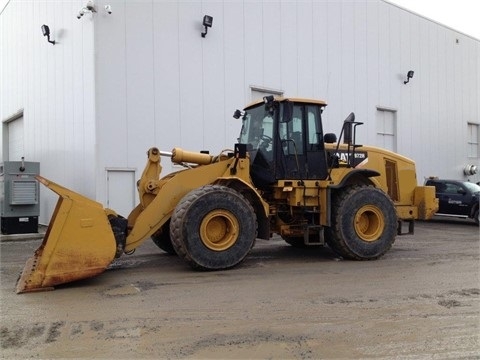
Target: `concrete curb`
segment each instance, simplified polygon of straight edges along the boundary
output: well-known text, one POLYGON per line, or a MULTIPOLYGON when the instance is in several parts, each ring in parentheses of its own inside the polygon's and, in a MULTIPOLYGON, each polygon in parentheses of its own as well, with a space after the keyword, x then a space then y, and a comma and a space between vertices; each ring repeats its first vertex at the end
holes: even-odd
POLYGON ((43 239, 46 231, 48 227, 41 225, 39 225, 38 229, 38 233, 15 234, 4 235, 4 234, 0 235, 0 242, 15 242, 32 240, 36 240, 43 239))

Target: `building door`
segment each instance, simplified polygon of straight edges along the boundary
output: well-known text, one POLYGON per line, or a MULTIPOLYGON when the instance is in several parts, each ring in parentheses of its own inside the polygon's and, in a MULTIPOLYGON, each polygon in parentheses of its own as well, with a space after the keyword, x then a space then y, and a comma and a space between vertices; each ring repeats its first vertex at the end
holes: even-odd
POLYGON ((135 183, 135 170, 129 169, 107 169, 107 207, 115 211, 126 218, 136 205, 137 201, 137 195, 135 183))
POLYGON ((396 142, 396 110, 392 109, 377 107, 377 117, 376 122, 377 136, 376 145, 383 148, 396 152, 397 145, 396 142))
POLYGON ((11 119, 7 120, 4 124, 3 128, 5 133, 4 136, 5 144, 3 150, 4 160, 13 161, 20 161, 25 156, 24 151, 24 126, 23 113, 11 119))
POLYGON ((250 85, 251 93, 251 101, 254 102, 252 101, 262 100, 264 96, 272 95, 277 96, 283 96, 283 90, 274 89, 270 88, 256 86, 252 85, 251 87, 250 85))

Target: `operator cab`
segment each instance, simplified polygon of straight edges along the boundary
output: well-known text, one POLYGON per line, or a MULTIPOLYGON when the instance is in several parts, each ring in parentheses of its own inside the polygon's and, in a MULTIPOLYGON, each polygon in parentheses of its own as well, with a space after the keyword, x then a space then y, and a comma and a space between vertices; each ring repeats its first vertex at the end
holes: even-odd
POLYGON ((251 171, 252 179, 256 186, 260 188, 266 187, 281 179, 293 179, 298 180, 317 179, 322 180, 328 178, 328 173, 322 126, 321 115, 326 102, 315 100, 282 98, 276 99, 272 96, 266 96, 263 102, 257 102, 245 108, 244 112, 237 110, 233 117, 242 118, 243 123, 238 143, 246 144, 251 157, 251 171))

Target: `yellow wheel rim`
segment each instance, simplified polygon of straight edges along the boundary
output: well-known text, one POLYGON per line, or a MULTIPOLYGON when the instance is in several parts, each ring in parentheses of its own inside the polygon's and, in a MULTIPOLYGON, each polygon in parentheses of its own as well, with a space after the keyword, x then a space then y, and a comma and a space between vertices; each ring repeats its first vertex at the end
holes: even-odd
POLYGON ((378 240, 382 234, 384 230, 385 226, 385 220, 383 214, 377 207, 370 205, 365 205, 358 210, 355 216, 354 223, 355 231, 358 236, 363 240, 367 242, 372 242, 378 240))
POLYGON ((200 233, 201 239, 205 246, 214 251, 222 251, 226 250, 235 244, 239 234, 239 223, 235 216, 230 212, 226 210, 215 210, 206 215, 200 224, 200 233))

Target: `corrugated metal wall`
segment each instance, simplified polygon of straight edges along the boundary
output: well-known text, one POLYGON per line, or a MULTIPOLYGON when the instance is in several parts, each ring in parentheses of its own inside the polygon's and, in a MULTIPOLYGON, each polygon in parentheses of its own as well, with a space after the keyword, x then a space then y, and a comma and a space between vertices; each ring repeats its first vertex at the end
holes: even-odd
MULTIPOLYGON (((138 179, 146 160, 146 150, 153 145, 166 151, 177 145, 192 150, 207 149, 214 153, 233 146, 241 124, 232 118, 233 111, 251 101, 251 85, 282 91, 288 96, 316 97, 327 100, 329 105, 324 113, 326 131, 338 132, 344 118, 352 111, 366 124, 359 130, 359 142, 375 144, 377 140, 377 122, 381 116, 378 108, 394 113, 397 151, 417 161, 419 184, 428 175, 462 179, 462 168, 469 163, 478 164, 478 158, 467 158, 467 122, 480 123, 480 41, 464 35, 380 0, 336 1, 95 1, 98 12, 76 20, 76 14, 84 2, 20 2, 12 0, 0 18, 2 25, 2 119, 21 108, 25 108, 25 129, 29 160, 42 162, 42 172, 71 186, 106 203, 107 197, 107 170, 134 170, 138 179), (60 43, 52 47, 41 35, 40 25, 47 22, 60 43), (213 16, 213 25, 204 39, 199 35, 203 30, 202 19, 205 14, 213 16), (415 71, 414 78, 405 86, 403 82, 409 69, 415 71), (113 12, 110 16, 102 7, 111 4, 113 12), (18 6, 26 8, 19 14, 15 11, 18 6)), ((163 160, 165 171, 174 171, 167 160, 163 160)), ((478 175, 469 179, 479 182, 478 175)))

